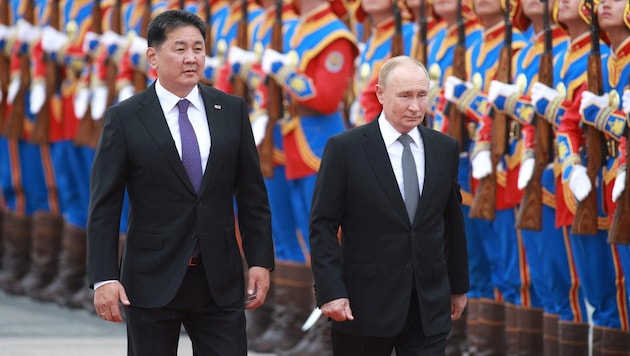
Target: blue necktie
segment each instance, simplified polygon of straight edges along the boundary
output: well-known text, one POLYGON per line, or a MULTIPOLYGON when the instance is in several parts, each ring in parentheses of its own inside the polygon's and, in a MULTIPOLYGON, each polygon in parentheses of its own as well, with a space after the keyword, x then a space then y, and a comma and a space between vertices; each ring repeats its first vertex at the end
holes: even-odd
POLYGON ((198 193, 199 191, 203 175, 202 169, 200 151, 196 135, 186 112, 191 102, 186 99, 182 99, 177 104, 179 111, 179 125, 182 149, 182 162, 193 186, 198 193))
POLYGON ((415 162, 410 147, 410 143, 412 142, 412 138, 408 134, 403 134, 398 139, 404 147, 402 155, 403 186, 404 194, 404 200, 411 223, 413 223, 419 199, 419 184, 415 162))

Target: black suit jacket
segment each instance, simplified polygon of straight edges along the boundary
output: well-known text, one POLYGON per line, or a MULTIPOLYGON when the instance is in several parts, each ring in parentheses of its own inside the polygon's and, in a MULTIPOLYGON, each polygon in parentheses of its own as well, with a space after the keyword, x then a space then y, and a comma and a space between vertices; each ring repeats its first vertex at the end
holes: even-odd
POLYGON ((235 233, 234 196, 238 207, 238 218, 244 254, 249 265, 273 268, 273 248, 271 236, 270 211, 245 103, 242 99, 203 85, 199 86, 207 114, 211 138, 211 149, 199 194, 195 192, 180 158, 157 97, 154 84, 144 91, 108 109, 105 116, 103 130, 94 160, 91 179, 91 197, 88 223, 89 283, 120 278, 132 305, 149 308, 164 306, 173 298, 188 267, 187 263, 196 241, 199 240, 207 278, 214 301, 220 306, 229 304, 244 298, 244 273, 235 233), (128 233, 120 271, 117 261, 119 223, 125 187, 128 192, 130 209, 128 233))
POLYGON ((325 149, 316 185, 311 215, 310 240, 317 304, 321 305, 336 298, 349 298, 355 321, 333 322, 333 328, 348 333, 366 336, 394 336, 401 330, 406 320, 414 283, 416 288, 423 328, 427 336, 450 331, 451 294, 464 294, 469 290, 467 252, 459 187, 457 181, 459 157, 457 141, 443 134, 419 125, 425 148, 425 180, 414 223, 410 222, 378 124, 376 120, 368 124, 337 135, 329 140, 325 149), (338 243, 337 234, 339 225, 342 229, 341 248, 338 243))

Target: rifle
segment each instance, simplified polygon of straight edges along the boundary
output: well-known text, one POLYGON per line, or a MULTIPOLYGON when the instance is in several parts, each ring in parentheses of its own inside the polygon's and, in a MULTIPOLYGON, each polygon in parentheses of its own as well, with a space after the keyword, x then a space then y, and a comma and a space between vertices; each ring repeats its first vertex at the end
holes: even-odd
MULTIPOLYGON (((461 2, 458 2, 457 24, 458 38, 454 51, 452 67, 452 71, 454 76, 462 80, 466 80, 466 72, 465 68, 466 54, 466 42, 465 23, 463 18, 461 2)), ((449 120, 448 130, 449 136, 458 139, 460 151, 464 151, 467 137, 467 132, 465 126, 466 121, 461 112, 456 106, 458 105, 450 104, 447 111, 449 120)))
MULTIPOLYGON (((277 121, 283 117, 283 98, 281 86, 272 78, 268 76, 268 121, 265 130, 265 135, 260 145, 260 161, 262 174, 266 177, 272 178, 274 174, 274 163, 273 159, 274 153, 274 140, 273 136, 277 121)), ((275 0, 276 5, 275 21, 272 28, 271 49, 281 53, 283 52, 282 20, 283 0, 275 0)))
MULTIPOLYGON (((8 48, 5 48, 5 55, 0 53, 0 90, 3 94, 3 97, 0 101, 0 135, 4 135, 4 127, 7 103, 6 101, 9 79, 10 81, 10 57, 8 54, 8 48)), ((9 26, 9 0, 0 0, 0 25, 9 26)))
POLYGON ((393 11, 395 24, 395 31, 394 35, 392 39, 391 48, 391 57, 399 56, 404 54, 404 48, 402 30, 402 17, 400 9, 396 1, 392 3, 393 7, 393 11))
MULTIPOLYGON (((427 37, 428 23, 426 16, 426 10, 425 8, 426 4, 426 0, 421 0, 419 10, 419 18, 418 23, 419 27, 418 34, 419 37, 418 42, 414 56, 417 60, 423 64, 428 66, 427 59, 427 55, 428 41, 427 37)), ((461 0, 458 4, 458 9, 462 8, 461 7, 461 0)))
MULTIPOLYGON (((150 21, 151 13, 151 0, 145 0, 145 6, 143 10, 141 21, 140 29, 141 33, 139 34, 141 38, 147 39, 147 33, 148 25, 150 21)), ((138 68, 135 68, 133 74, 133 78, 134 92, 137 93, 146 89, 147 83, 147 75, 143 71, 138 68)))
MULTIPOLYGON (((49 141, 50 117, 50 110, 47 109, 47 105, 49 101, 55 94, 59 86, 59 82, 61 77, 59 73, 59 66, 52 60, 48 54, 44 54, 44 58, 46 65, 46 83, 45 104, 36 116, 36 118, 33 129, 29 138, 31 142, 38 144, 47 144, 49 141)), ((59 22, 59 1, 50 1, 50 19, 49 24, 53 29, 58 30, 60 29, 59 22)))
MULTIPOLYGON (((516 220, 516 227, 520 229, 524 229, 536 231, 541 231, 542 227, 542 177, 545 167, 550 161, 551 156, 550 152, 553 133, 550 123, 538 114, 535 115, 535 164, 531 179, 526 187, 521 205, 518 212, 516 220)), ((544 51, 540 57, 539 72, 539 82, 553 88, 553 62, 552 31, 550 25, 550 21, 548 5, 548 0, 542 0, 544 8, 543 20, 544 26, 544 51)))
MULTIPOLYGON (((614 213, 613 220, 609 230, 607 242, 612 243, 630 244, 630 175, 627 168, 626 169, 625 189, 616 201, 616 209, 614 213)), ((626 140, 626 159, 630 149, 630 132, 627 125, 626 128, 625 136, 626 140)))
POLYGON ((212 18, 211 5, 211 1, 207 0, 205 0, 205 7, 204 7, 206 22, 206 37, 205 41, 206 53, 209 56, 213 55, 212 54, 212 45, 213 41, 212 34, 212 18))
MULTIPOLYGON (((596 180, 597 174, 602 165, 602 136, 600 132, 594 128, 584 127, 586 131, 587 167, 587 173, 591 181, 592 189, 584 200, 578 203, 572 227, 572 233, 577 234, 596 235, 598 230, 598 224, 597 193, 596 180)), ((596 23, 596 16, 593 12, 594 8, 593 0, 586 1, 590 5, 591 13, 591 51, 588 58, 587 67, 588 76, 587 85, 589 91, 599 95, 603 94, 602 77, 602 71, 599 40, 600 36, 598 27, 596 23)))
MULTIPOLYGON (((5 124, 4 131, 6 137, 13 139, 19 139, 23 138, 24 134, 25 105, 26 93, 30 84, 30 59, 28 53, 19 53, 20 77, 20 86, 12 104, 8 119, 5 124)), ((32 24, 33 23, 34 5, 32 0, 26 0, 24 20, 32 24)))
MULTIPOLYGON (((469 213, 470 217, 488 220, 494 220, 496 215, 496 191, 497 187, 496 178, 496 167, 502 157, 506 151, 508 136, 508 123, 509 119, 506 113, 499 113, 491 111, 490 115, 493 117, 491 145, 491 158, 492 170, 489 175, 481 179, 469 213)), ((497 71, 496 80, 506 83, 511 83, 512 47, 512 32, 511 9, 511 2, 507 1, 504 17, 505 27, 504 43, 501 49, 499 59, 499 66, 497 71)))
MULTIPOLYGON (((75 145, 93 147, 93 139, 95 128, 95 120, 93 120, 88 103, 88 110, 86 110, 85 116, 79 121, 74 140, 75 145)), ((102 34, 102 27, 101 18, 102 14, 101 9, 101 0, 96 0, 92 6, 92 12, 91 16, 92 22, 92 32, 98 34, 102 34)), ((93 60, 95 59, 88 55, 86 66, 91 68, 93 60)), ((80 79, 80 73, 75 76, 80 79)), ((73 68, 69 68, 69 70, 76 70, 73 68)))
MULTIPOLYGON (((617 200, 616 204, 616 208, 611 226, 609 230, 607 242, 614 244, 630 244, 630 175, 626 170, 625 188, 624 190, 617 200)), ((628 134, 628 127, 626 127, 626 157, 630 151, 630 137, 628 134)))
MULTIPOLYGON (((107 108, 115 102, 117 97, 116 82, 117 74, 118 70, 117 65, 113 58, 108 57, 106 61, 106 80, 108 88, 107 101, 107 108)), ((120 35, 122 32, 121 0, 117 0, 112 9, 111 28, 110 30, 115 33, 120 35)), ((103 124, 103 118, 94 121, 90 144, 91 147, 95 148, 99 142, 103 124)))
MULTIPOLYGON (((248 0, 241 0, 241 18, 238 25, 237 32, 237 46, 245 50, 249 49, 248 32, 248 0)), ((237 75, 233 75, 233 91, 235 95, 243 97, 248 102, 248 90, 247 85, 244 79, 241 78, 237 75)))

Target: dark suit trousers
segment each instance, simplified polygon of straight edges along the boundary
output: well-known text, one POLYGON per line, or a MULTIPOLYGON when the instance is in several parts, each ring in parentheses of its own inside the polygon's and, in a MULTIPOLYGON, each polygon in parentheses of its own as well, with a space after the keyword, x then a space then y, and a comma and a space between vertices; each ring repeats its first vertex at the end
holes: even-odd
POLYGON ((368 337, 349 334, 340 332, 333 329, 331 333, 332 337, 333 352, 334 356, 390 356, 394 348, 397 356, 440 356, 445 354, 446 340, 448 333, 426 337, 423 331, 420 318, 418 302, 415 289, 413 289, 407 320, 400 333, 392 337, 368 337))
POLYGON ((132 306, 126 307, 126 316, 128 340, 128 356, 177 356, 177 349, 182 324, 191 339, 195 355, 202 356, 246 356, 247 350, 245 329, 244 300, 225 307, 220 307, 215 304, 211 296, 203 267, 189 267, 187 272, 177 293, 171 302, 162 308, 146 309, 132 306))

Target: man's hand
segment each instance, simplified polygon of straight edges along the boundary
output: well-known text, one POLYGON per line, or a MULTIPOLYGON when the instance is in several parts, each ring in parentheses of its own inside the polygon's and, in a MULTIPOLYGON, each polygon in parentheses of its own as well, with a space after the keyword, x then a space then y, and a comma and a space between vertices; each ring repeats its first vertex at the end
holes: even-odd
POLYGON ((73 101, 75 114, 77 118, 82 119, 84 118, 87 111, 89 100, 90 102, 90 94, 91 96, 90 90, 86 87, 79 89, 76 93, 73 101))
POLYGON ((265 137, 266 133, 266 127, 269 119, 268 115, 264 114, 257 117, 252 123, 252 130, 256 146, 260 145, 265 137))
POLYGON ((44 81, 40 82, 32 83, 31 88, 29 102, 30 100, 30 108, 31 114, 37 115, 40 111, 44 105, 46 101, 46 85, 44 81))
POLYGON ((518 94, 520 91, 519 87, 515 84, 510 84, 501 82, 496 80, 492 80, 489 87, 488 94, 488 101, 492 104, 494 104, 497 109, 503 113, 506 109, 506 102, 509 97, 513 94, 518 94))
POLYGON ((349 320, 354 320, 350 306, 349 299, 345 298, 341 298, 333 300, 322 305, 320 308, 323 314, 332 319, 338 322, 349 320))
POLYGON ((609 95, 606 93, 602 95, 597 95, 589 91, 584 91, 582 94, 582 98, 580 103, 579 112, 582 115, 584 115, 584 110, 588 107, 592 105, 602 108, 608 107, 610 102, 609 95))
POLYGON ((621 196, 625 189, 626 171, 625 169, 621 170, 620 171, 615 179, 613 186, 612 193, 612 198, 613 202, 616 202, 620 196, 621 196))
POLYGON ((518 175, 517 186, 519 190, 525 189, 527 186, 533 175, 535 164, 535 158, 526 158, 521 164, 518 175))
POLYGON ((123 321, 120 310, 119 302, 126 306, 130 306, 130 302, 121 283, 117 281, 114 282, 106 283, 95 290, 94 299, 94 304, 97 315, 104 320, 114 322, 121 322, 123 321))
POLYGON ((245 302, 245 309, 252 310, 260 306, 264 303, 270 284, 270 271, 266 267, 254 266, 249 269, 248 283, 247 290, 247 299, 245 302))
POLYGON ((467 296, 466 294, 462 294, 454 295, 456 294, 452 295, 451 296, 451 320, 459 320, 467 304, 467 296))
POLYGON ((630 90, 626 89, 627 90, 624 90, 622 98, 622 108, 624 113, 629 114, 630 112, 630 90))
POLYGON ((592 185, 586 169, 583 165, 575 165, 569 179, 569 187, 573 193, 578 202, 580 202, 585 199, 592 189, 592 185))
POLYGON ((262 54, 261 65, 262 69, 265 74, 269 74, 273 72, 274 66, 275 64, 279 63, 283 66, 292 64, 291 58, 289 55, 278 52, 272 49, 266 48, 262 54))
POLYGON ((453 76, 448 76, 444 82, 444 97, 449 101, 454 103, 458 102, 460 97, 465 90, 473 87, 472 83, 468 82, 465 82, 458 78, 453 76))
POLYGON ((228 52, 228 62, 234 64, 249 64, 253 63, 257 61, 257 56, 255 52, 251 51, 244 50, 236 46, 231 46, 228 52))
POLYGON ((473 178, 477 179, 481 179, 487 176, 492 173, 492 163, 490 151, 486 150, 478 152, 473 158, 471 162, 472 170, 472 174, 473 178))

